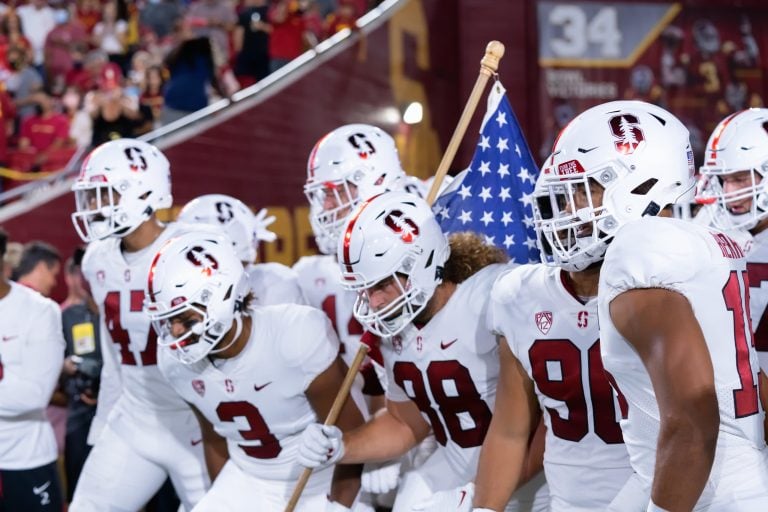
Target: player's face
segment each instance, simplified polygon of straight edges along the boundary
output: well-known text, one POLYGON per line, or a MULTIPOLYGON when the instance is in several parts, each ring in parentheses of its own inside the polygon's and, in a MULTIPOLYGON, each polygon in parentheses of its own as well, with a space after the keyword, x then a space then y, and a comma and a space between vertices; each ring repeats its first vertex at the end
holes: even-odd
MULTIPOLYGON (((758 173, 754 173, 754 179, 755 183, 753 183, 752 178, 753 173, 750 171, 741 171, 733 173, 725 174, 720 177, 722 187, 725 194, 729 194, 734 193, 742 189, 759 184, 762 178, 758 173)), ((752 197, 746 197, 746 198, 730 201, 726 203, 726 207, 733 215, 738 215, 750 212, 752 204, 752 197)))
MULTIPOLYGON (((329 183, 321 190, 323 206, 324 211, 331 211, 345 204, 348 204, 358 197, 358 187, 348 182, 344 186, 333 183, 329 183)), ((348 210, 339 212, 339 216, 346 216, 349 212, 348 210)))
MULTIPOLYGON (((573 200, 569 209, 574 209, 568 213, 576 213, 585 208, 595 209, 602 206, 604 188, 594 180, 590 178, 586 184, 582 183, 576 184, 573 191, 573 200)), ((591 220, 586 222, 576 228, 576 237, 581 238, 591 236, 593 227, 591 220)))
MULTIPOLYGON (((203 321, 203 316, 200 312, 193 310, 187 310, 169 319, 167 328, 170 335, 176 339, 181 338, 188 334, 191 329, 197 324, 203 321)), ((184 345, 190 345, 196 343, 199 339, 200 334, 191 333, 183 342, 184 345)))
MULTIPOLYGON (((407 282, 407 277, 398 273, 397 276, 390 276, 378 282, 364 291, 367 297, 370 308, 374 311, 380 311, 386 307, 395 300, 402 296, 404 290, 407 282)), ((393 312, 384 320, 390 320, 398 317, 402 313, 401 309, 393 312)))
MULTIPOLYGON (((102 208, 102 207, 110 205, 110 189, 107 187, 99 187, 91 189, 78 192, 84 195, 86 204, 89 206, 89 210, 96 211, 102 208)), ((120 195, 116 190, 112 189, 111 191, 112 197, 115 205, 119 204, 120 195)), ((93 216, 93 221, 101 221, 105 220, 104 216, 100 213, 98 213, 93 216)))

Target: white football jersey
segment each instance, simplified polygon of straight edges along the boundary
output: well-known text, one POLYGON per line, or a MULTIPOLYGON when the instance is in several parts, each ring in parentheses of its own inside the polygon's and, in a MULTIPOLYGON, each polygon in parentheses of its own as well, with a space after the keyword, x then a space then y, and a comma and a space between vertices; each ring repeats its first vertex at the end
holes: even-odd
POLYGON ((197 228, 188 224, 170 223, 150 246, 137 253, 129 254, 127 258, 120 249, 121 238, 109 238, 91 243, 84 256, 82 266, 83 273, 90 285, 93 297, 99 307, 100 313, 102 352, 104 363, 97 416, 103 416, 112 405, 120 405, 123 409, 136 414, 146 414, 159 411, 185 411, 187 406, 170 387, 157 369, 157 338, 149 319, 143 310, 144 296, 148 273, 152 260, 166 241, 174 236, 197 228))
POLYGON ((0 299, 0 470, 18 470, 31 469, 48 464, 57 459, 57 447, 53 429, 46 416, 45 411, 58 380, 64 359, 65 342, 63 336, 60 308, 55 302, 24 286, 11 282, 9 294, 0 299))
POLYGON ((494 335, 485 325, 491 286, 498 275, 508 267, 496 264, 484 268, 457 286, 456 290, 440 311, 420 329, 411 324, 400 335, 382 339, 380 346, 382 361, 387 373, 388 384, 386 394, 389 400, 400 402, 411 400, 417 405, 424 418, 431 426, 440 451, 444 451, 448 466, 442 475, 440 485, 446 488, 459 486, 473 480, 476 473, 480 450, 492 417, 499 371, 498 346, 494 335))
POLYGON ((200 411, 213 426, 217 433, 226 438, 231 459, 244 471, 258 478, 268 480, 295 481, 303 469, 296 460, 300 435, 309 424, 319 421, 304 392, 314 379, 329 367, 338 354, 338 340, 328 320, 322 312, 306 306, 286 304, 251 309, 252 327, 251 336, 242 352, 232 359, 205 358, 192 366, 179 362, 165 347, 160 350, 160 370, 181 397, 200 411))
POLYGON ((756 349, 761 369, 768 375, 768 229, 754 236, 747 252, 747 268, 750 290, 750 311, 756 349))
POLYGON ((545 442, 544 465, 552 501, 552 510, 604 510, 625 483, 632 470, 619 423, 620 411, 615 395, 604 373, 601 359, 596 296, 585 303, 574 295, 566 280, 566 273, 559 268, 538 264, 520 266, 505 273, 494 283, 489 310, 489 328, 505 337, 512 352, 520 362, 535 385, 535 390, 547 429, 545 442))
POLYGON ((250 287, 255 296, 254 305, 295 304, 307 304, 298 281, 298 274, 289 267, 275 262, 266 262, 268 263, 250 264, 246 267, 250 287))
POLYGON ((314 255, 302 257, 292 268, 298 273, 300 285, 308 304, 324 311, 331 321, 341 343, 341 356, 349 366, 357 350, 364 328, 353 316, 353 307, 357 296, 355 292, 345 290, 341 285, 341 271, 334 255, 314 255))
POLYGON ((712 489, 717 489, 716 494, 729 490, 717 488, 719 482, 750 464, 741 447, 762 465, 766 456, 763 428, 764 413, 758 398, 758 364, 749 327, 748 296, 745 292, 746 262, 740 246, 727 235, 707 227, 669 218, 646 217, 627 224, 621 228, 608 248, 602 269, 598 294, 602 358, 606 370, 629 406, 622 411, 621 425, 633 468, 648 488, 653 478, 659 426, 659 410, 650 379, 637 352, 617 331, 611 320, 608 307, 614 298, 625 291, 638 288, 663 288, 679 292, 689 301, 704 335, 714 368, 715 384, 720 413, 720 432, 712 475, 699 505, 708 503, 712 489), (734 451, 743 454, 734 458, 734 451))

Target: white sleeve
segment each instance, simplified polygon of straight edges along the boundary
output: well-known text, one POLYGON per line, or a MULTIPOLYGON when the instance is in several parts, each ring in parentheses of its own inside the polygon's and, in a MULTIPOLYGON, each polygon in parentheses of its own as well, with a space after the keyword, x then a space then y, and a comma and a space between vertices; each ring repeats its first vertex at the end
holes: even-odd
POLYGON ((516 348, 515 334, 521 327, 515 325, 515 321, 506 309, 520 297, 520 277, 530 266, 521 266, 506 272, 499 276, 493 285, 486 318, 486 326, 493 334, 504 336, 508 345, 515 356, 519 358, 516 348))
POLYGON ((309 305, 298 282, 298 278, 293 278, 279 281, 272 286, 266 293, 267 299, 269 304, 292 304, 309 305))
POLYGON ((299 334, 283 346, 283 355, 289 366, 301 368, 304 378, 301 388, 305 391, 318 375, 328 369, 339 353, 340 343, 329 319, 324 313, 316 309, 305 306, 284 305, 292 310, 286 319, 288 325, 292 325, 298 328, 299 334))
POLYGON ((641 288, 663 288, 685 295, 683 284, 693 279, 696 274, 705 270, 697 262, 701 261, 700 255, 710 253, 710 248, 700 236, 680 229, 674 224, 655 218, 649 221, 643 219, 629 223, 621 228, 607 250, 600 277, 600 286, 598 294, 606 304, 625 291, 641 288))
POLYGON ((122 382, 119 362, 115 348, 110 335, 104 323, 103 314, 99 321, 100 335, 100 345, 103 362, 101 372, 100 383, 96 413, 91 424, 87 441, 88 445, 93 445, 99 437, 111 410, 122 392, 122 382))
POLYGON ((386 384, 385 396, 387 400, 395 402, 403 402, 411 400, 411 399, 406 393, 400 385, 396 383, 394 375, 391 367, 387 365, 386 368, 386 384))
POLYGON ((21 365, 5 369, 0 385, 0 416, 7 417, 19 416, 31 411, 43 409, 48 405, 62 369, 66 344, 64 340, 60 309, 51 300, 41 312, 40 317, 35 320, 25 341, 26 349, 21 365))

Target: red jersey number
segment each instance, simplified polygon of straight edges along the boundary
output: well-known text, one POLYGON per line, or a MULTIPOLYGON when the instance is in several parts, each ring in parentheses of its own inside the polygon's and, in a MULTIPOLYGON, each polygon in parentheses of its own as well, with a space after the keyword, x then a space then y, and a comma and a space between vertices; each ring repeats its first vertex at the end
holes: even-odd
POLYGON ((399 361, 394 365, 393 371, 396 383, 404 390, 412 388, 413 394, 411 398, 422 413, 428 417, 437 441, 442 445, 446 445, 448 437, 462 448, 480 446, 484 439, 492 417, 491 410, 479 394, 468 369, 456 361, 432 361, 427 368, 426 375, 432 397, 437 405, 437 410, 433 407, 422 372, 414 363, 399 361), (472 427, 466 428, 461 424, 462 413, 469 416, 473 423, 472 427), (447 391, 453 387, 456 393, 447 391), (452 386, 446 384, 451 382, 452 386))
MULTIPOLYGON (((595 434, 607 444, 623 443, 622 433, 616 415, 613 391, 603 368, 598 340, 587 350, 588 390, 583 383, 582 352, 571 340, 536 340, 529 349, 529 356, 533 378, 540 392, 552 399, 564 402, 568 409, 567 418, 563 418, 555 408, 548 408, 553 432, 558 438, 576 442, 584 438, 589 431, 587 400, 591 402, 595 434), (556 379, 551 375, 548 363, 553 363, 559 367, 559 374, 556 379)), ((618 393, 618 399, 623 413, 626 406, 624 397, 618 393)))
MULTIPOLYGON (((130 335, 123 327, 121 321, 121 291, 113 291, 106 294, 104 303, 105 321, 113 342, 119 345, 122 365, 137 366, 137 361, 130 346, 130 335)), ((157 365, 157 339, 155 331, 150 325, 145 349, 140 354, 140 362, 141 366, 157 365)), ((129 312, 139 312, 143 310, 144 290, 130 290, 129 312)))
POLYGON ((233 422, 238 417, 245 418, 250 428, 249 430, 239 430, 240 434, 245 441, 259 441, 260 445, 246 444, 237 445, 249 456, 260 459, 274 459, 281 453, 282 449, 278 440, 270 431, 258 408, 246 401, 221 402, 215 411, 221 421, 233 422))

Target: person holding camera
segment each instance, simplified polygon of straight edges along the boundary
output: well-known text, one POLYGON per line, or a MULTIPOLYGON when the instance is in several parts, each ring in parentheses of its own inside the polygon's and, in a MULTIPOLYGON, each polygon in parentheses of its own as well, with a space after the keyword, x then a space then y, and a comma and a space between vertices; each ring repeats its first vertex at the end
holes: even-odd
POLYGON ((82 467, 91 448, 87 441, 90 428, 95 414, 102 362, 99 342, 98 319, 98 308, 93 299, 81 271, 81 265, 84 249, 78 247, 65 264, 65 279, 68 289, 68 296, 62 304, 62 314, 63 332, 66 343, 65 357, 62 374, 63 388, 68 398, 64 461, 65 462, 67 500, 71 501, 82 467))

